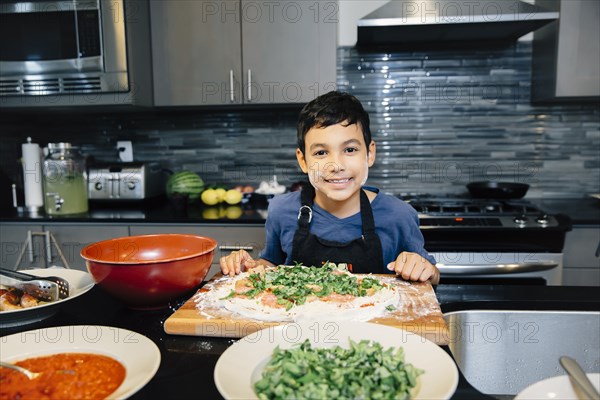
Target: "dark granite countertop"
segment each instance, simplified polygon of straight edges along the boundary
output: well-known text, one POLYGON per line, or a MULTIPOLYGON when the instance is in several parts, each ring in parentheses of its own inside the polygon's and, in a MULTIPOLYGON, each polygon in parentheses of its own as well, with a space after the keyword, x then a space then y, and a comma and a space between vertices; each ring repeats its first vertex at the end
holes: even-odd
POLYGON ((564 214, 569 216, 573 225, 600 225, 600 200, 592 197, 586 198, 564 199, 527 199, 546 212, 550 214, 564 214))
MULTIPOLYGON (((130 310, 96 286, 89 293, 65 304, 57 314, 47 319, 30 325, 0 329, 0 336, 12 334, 40 328, 71 325, 99 325, 112 326, 136 331, 148 337, 156 343, 161 353, 161 364, 157 373, 149 383, 131 398, 136 399, 149 399, 158 398, 181 399, 200 397, 214 399, 221 398, 214 383, 213 371, 218 358, 235 340, 225 338, 178 336, 165 334, 162 323, 189 297, 175 300, 169 308, 151 311, 130 310)), ((474 309, 580 310, 600 310, 600 299, 595 288, 566 287, 473 285, 439 285, 435 290, 443 312, 474 309)), ((459 383, 452 400, 475 399, 492 399, 474 389, 459 371, 459 383)), ((444 350, 449 351, 445 345, 444 350)))
MULTIPOLYGON (((77 222, 100 222, 159 223, 217 223, 264 224, 267 213, 267 203, 251 203, 236 205, 205 206, 198 202, 190 204, 176 204, 164 198, 160 198, 149 202, 125 203, 112 203, 90 202, 90 208, 88 213, 81 215, 54 217, 43 216, 35 217, 19 214, 13 209, 0 211, 0 222, 64 222, 68 223, 77 222)), ((590 198, 558 199, 525 199, 550 214, 563 214, 568 216, 574 225, 600 225, 600 199, 590 198)))
POLYGON ((141 202, 129 202, 115 203, 94 201, 89 203, 89 211, 85 214, 62 216, 51 216, 41 215, 37 217, 17 213, 14 209, 5 211, 0 214, 0 222, 16 222, 41 223, 45 222, 60 223, 106 223, 113 222, 136 223, 212 223, 235 224, 264 224, 266 219, 267 203, 252 203, 233 205, 221 204, 214 206, 205 206, 201 202, 187 203, 176 203, 165 198, 159 198, 151 201, 141 202))

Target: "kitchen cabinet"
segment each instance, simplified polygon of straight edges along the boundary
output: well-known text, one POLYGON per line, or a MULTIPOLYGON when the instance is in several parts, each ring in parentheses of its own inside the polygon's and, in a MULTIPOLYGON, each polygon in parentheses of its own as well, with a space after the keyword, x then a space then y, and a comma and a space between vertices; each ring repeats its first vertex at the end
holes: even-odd
POLYGON ((174 2, 150 1, 154 100, 155 106, 175 106, 245 104, 302 103, 335 88, 336 74, 337 2, 319 0, 304 2, 286 0, 275 2, 268 1, 226 0, 216 1, 190 0, 174 2))
MULTIPOLYGON (((2 223, 0 226, 0 267, 14 270, 19 256, 26 244, 28 232, 43 232, 43 226, 35 224, 24 224, 20 223, 12 224, 2 223)), ((45 268, 44 242, 39 238, 32 238, 33 251, 24 253, 23 258, 20 264, 21 268, 29 267, 30 268, 45 268), (32 258, 30 262, 30 254, 32 258)))
POLYGON ((205 280, 209 280, 214 274, 220 271, 219 263, 219 259, 223 256, 229 255, 232 251, 243 249, 247 251, 253 258, 257 259, 264 246, 265 234, 264 225, 254 225, 206 224, 202 225, 182 224, 174 224, 154 225, 145 224, 129 226, 131 235, 155 234, 160 233, 178 233, 191 234, 210 237, 215 239, 218 244, 214 254, 213 262, 205 280))
POLYGON ((546 9, 560 12, 559 20, 539 29, 534 33, 532 67, 532 101, 580 101, 584 100, 595 101, 600 100, 600 43, 597 39, 600 35, 600 2, 585 0, 536 0, 536 4, 546 9))
POLYGON ((26 249, 24 256, 19 265, 19 269, 34 268, 45 268, 52 265, 65 266, 58 251, 60 249, 70 268, 86 271, 85 263, 80 254, 81 249, 91 243, 116 237, 129 235, 129 229, 127 225, 111 224, 57 223, 45 223, 41 225, 24 225, 20 223, 11 223, 3 222, 0 226, 2 253, 1 265, 11 269, 15 268, 17 259, 27 242, 28 232, 32 232, 32 245, 30 249, 26 249), (50 240, 50 255, 48 259, 47 241, 50 240), (44 233, 51 233, 47 240, 44 233), (30 250, 33 262, 29 259, 30 250))
POLYGON ((574 226, 572 231, 568 232, 566 236, 564 251, 563 285, 574 286, 600 286, 600 226, 585 226, 574 226))

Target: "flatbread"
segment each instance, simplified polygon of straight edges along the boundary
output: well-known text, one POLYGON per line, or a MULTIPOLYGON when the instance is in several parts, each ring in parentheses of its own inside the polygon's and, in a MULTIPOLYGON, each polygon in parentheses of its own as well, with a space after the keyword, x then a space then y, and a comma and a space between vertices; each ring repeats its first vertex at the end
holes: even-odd
MULTIPOLYGON (((329 263, 322 267, 311 269, 311 273, 316 274, 316 279, 310 282, 302 281, 298 285, 310 286, 316 292, 320 292, 319 278, 328 275, 327 280, 338 279, 348 282, 353 282, 359 287, 364 279, 368 280, 369 286, 375 281, 376 285, 359 295, 331 293, 326 296, 309 295, 303 304, 298 304, 280 300, 282 304, 277 304, 278 297, 273 294, 273 286, 247 297, 239 287, 255 288, 248 285, 250 279, 258 279, 256 271, 248 271, 228 279, 224 283, 204 294, 206 300, 212 304, 246 318, 262 321, 283 322, 296 322, 310 320, 321 320, 334 321, 351 320, 366 321, 372 319, 398 307, 400 300, 400 294, 395 286, 382 282, 372 275, 354 275, 342 268, 338 268, 335 264, 329 263)), ((261 276, 267 281, 274 275, 302 273, 302 269, 309 268, 302 266, 280 266, 273 268, 266 268, 261 276)))

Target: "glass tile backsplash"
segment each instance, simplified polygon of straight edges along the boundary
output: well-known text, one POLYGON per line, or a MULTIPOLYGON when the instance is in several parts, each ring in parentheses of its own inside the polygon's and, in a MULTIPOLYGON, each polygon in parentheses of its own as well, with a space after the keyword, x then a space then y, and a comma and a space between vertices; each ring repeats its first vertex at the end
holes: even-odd
MULTIPOLYGON (((438 195, 463 195, 468 181, 491 180, 528 183, 531 187, 527 197, 583 197, 590 193, 600 193, 600 110, 597 104, 535 105, 530 103, 531 61, 531 42, 517 42, 513 47, 500 50, 433 51, 425 52, 361 53, 353 48, 338 48, 338 89, 353 93, 361 100, 371 116, 371 127, 377 146, 377 160, 370 173, 368 183, 391 193, 426 193, 438 195)), ((255 186, 274 175, 286 185, 303 178, 295 159, 295 123, 300 106, 290 108, 267 108, 181 111, 151 110, 122 113, 96 112, 46 113, 30 118, 24 115, 0 119, 5 138, 0 155, 0 164, 5 175, 18 182, 18 165, 15 158, 27 136, 42 144, 51 141, 69 141, 81 146, 84 153, 102 161, 117 160, 116 140, 132 140, 135 161, 159 161, 169 170, 189 169, 197 172, 209 183, 229 185, 250 184, 255 186)))

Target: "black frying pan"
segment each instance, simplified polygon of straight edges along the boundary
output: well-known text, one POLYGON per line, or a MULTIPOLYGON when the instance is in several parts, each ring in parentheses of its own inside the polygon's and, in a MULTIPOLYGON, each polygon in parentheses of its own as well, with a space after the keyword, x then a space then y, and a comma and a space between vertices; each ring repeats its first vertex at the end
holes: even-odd
POLYGON ((479 182, 472 182, 466 185, 472 197, 477 198, 500 199, 516 199, 524 197, 530 185, 519 183, 501 182, 485 181, 479 182))

